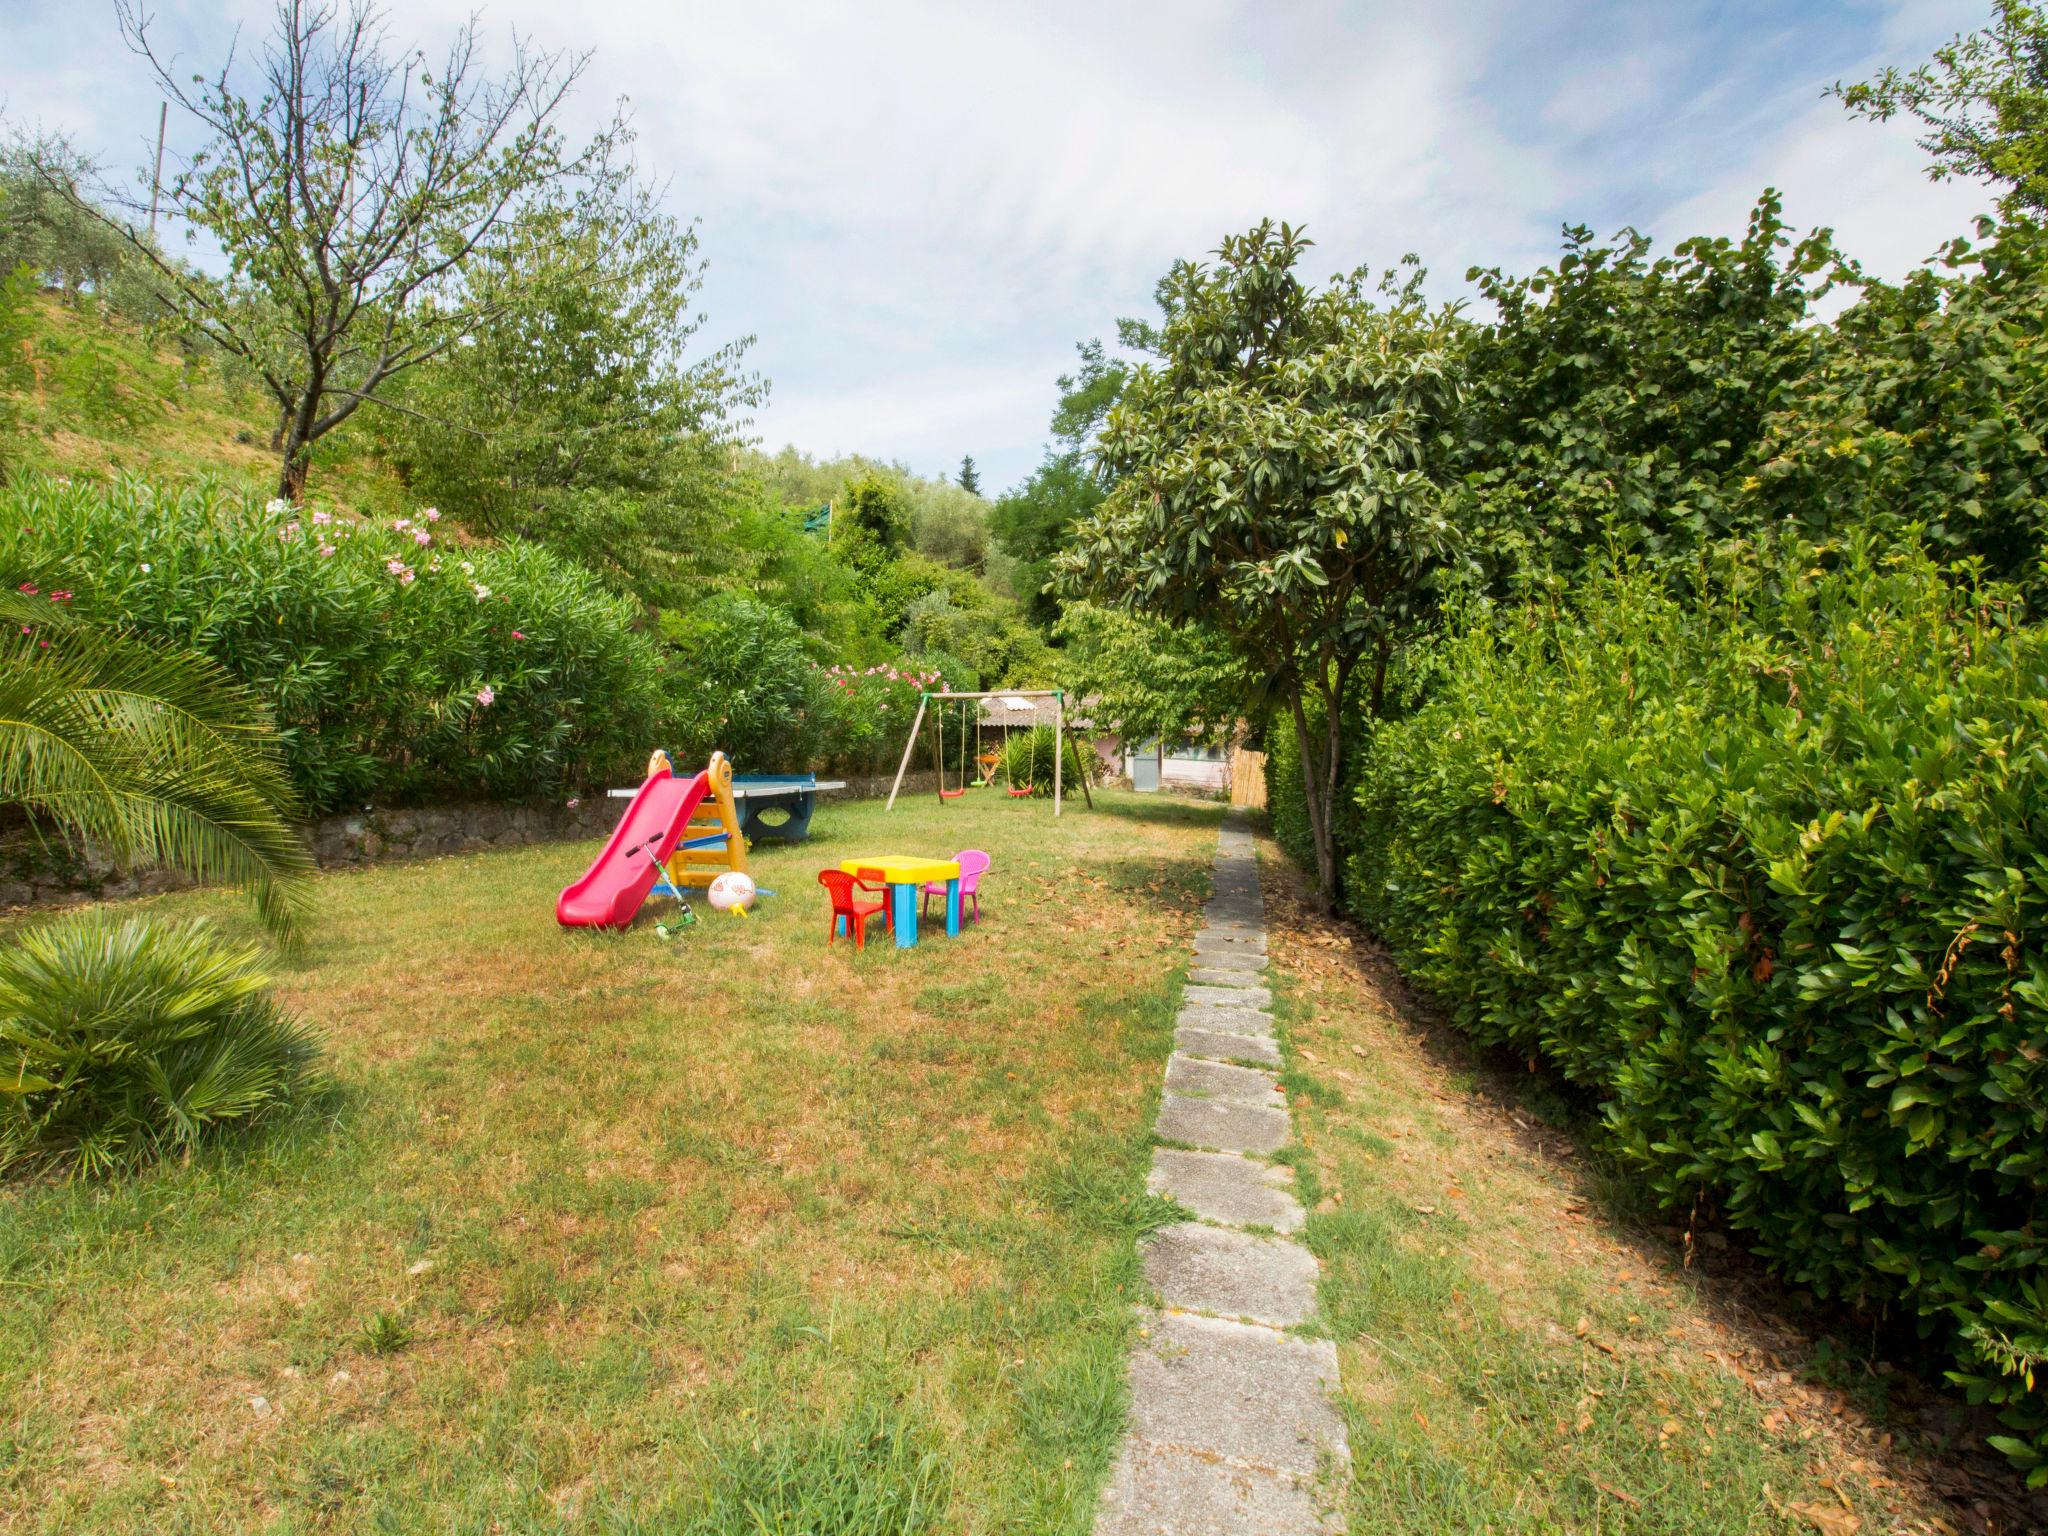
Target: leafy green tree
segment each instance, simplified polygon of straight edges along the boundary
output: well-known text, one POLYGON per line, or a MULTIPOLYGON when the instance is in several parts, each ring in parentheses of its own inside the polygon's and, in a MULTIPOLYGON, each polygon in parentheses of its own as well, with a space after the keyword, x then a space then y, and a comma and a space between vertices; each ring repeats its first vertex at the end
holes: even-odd
POLYGON ((969 494, 979 496, 981 492, 980 480, 974 459, 971 455, 965 455, 962 460, 957 481, 959 488, 969 494))
POLYGON ((188 652, 154 645, 130 634, 77 621, 64 611, 69 595, 33 591, 34 583, 17 583, 0 592, 0 803, 17 807, 136 865, 167 866, 203 882, 230 882, 249 890, 265 923, 285 937, 294 934, 308 911, 310 858, 291 824, 298 810, 266 710, 214 664, 188 652))
MULTIPOLYGON (((991 513, 991 528, 998 543, 1018 564, 1014 582, 1031 618, 1042 626, 1052 627, 1061 613, 1061 600, 1053 584, 1052 560, 1076 526, 1102 503, 1105 483, 1090 460, 1091 442, 1122 392, 1127 366, 1107 357, 1100 339, 1078 345, 1081 362, 1075 373, 1059 376, 1060 397, 1050 425, 1054 441, 1037 470, 1020 486, 997 501, 991 513)), ((1136 322, 1122 322, 1129 336, 1136 322)))
POLYGON ((1561 260, 1523 279, 1477 268, 1467 276, 1498 312, 1493 324, 1473 328, 1459 366, 1466 382, 1461 464, 1467 483, 1460 519, 1487 574, 1507 582, 1532 570, 1572 572, 1612 542, 1658 558, 1685 558, 1703 545, 1755 522, 1743 486, 1757 468, 1765 422, 1819 356, 1823 334, 1808 322, 1817 281, 1840 270, 1825 235, 1794 244, 1785 232, 1778 195, 1768 191, 1756 206, 1743 240, 1694 238, 1653 259, 1649 237, 1626 230, 1616 246, 1600 246, 1585 227, 1567 229, 1561 260))
POLYGON ((1928 173, 1933 180, 1973 179, 2002 190, 1999 207, 2008 215, 2039 215, 2048 211, 2048 11, 2022 0, 1995 0, 1992 24, 1937 48, 1932 61, 1907 70, 1889 68, 1873 80, 1851 85, 1837 84, 1832 91, 1856 115, 1884 122, 1903 112, 1915 118, 1927 131, 1918 143, 1933 157, 1928 173))
POLYGON ((664 738, 684 761, 704 762, 712 749, 724 749, 741 772, 800 770, 821 747, 820 682, 798 626, 783 611, 736 592, 724 592, 685 613, 664 615, 664 629, 677 652, 666 672, 668 694, 664 738))
POLYGON ((899 482, 884 474, 871 472, 848 484, 839 515, 837 538, 841 536, 847 559, 857 566, 870 566, 892 559, 906 549, 911 529, 910 505, 899 482))
POLYGON ((990 518, 996 540, 1017 562, 1015 585, 1030 617, 1040 625, 1055 625, 1063 606, 1054 582, 1053 560, 1075 529, 1102 504, 1104 489, 1080 452, 1051 453, 1019 488, 996 501, 990 518))
POLYGON ((1066 591, 1177 625, 1203 624, 1225 639, 1295 724, 1324 900, 1333 900, 1339 874, 1334 822, 1347 705, 1362 668, 1371 711, 1379 708, 1388 660, 1401 636, 1427 611, 1432 576, 1454 545, 1446 510, 1447 444, 1457 403, 1454 313, 1426 308, 1413 273, 1405 285, 1383 282, 1377 303, 1362 270, 1313 291, 1294 272, 1309 242, 1295 229, 1269 221, 1222 243, 1215 266, 1179 262, 1162 285, 1167 314, 1158 361, 1134 368, 1101 433, 1101 454, 1115 487, 1057 562, 1066 591), (1311 741, 1310 702, 1319 708, 1320 739, 1311 741))
POLYGON ((1061 676, 1075 698, 1083 700, 1090 727, 1132 742, 1159 737, 1178 740, 1191 733, 1214 738, 1229 732, 1243 712, 1249 685, 1237 656, 1226 641, 1202 625, 1173 626, 1143 615, 1080 601, 1067 606, 1053 632, 1062 645, 1061 676))
POLYGON ((17 133, 0 147, 0 271, 26 264, 40 284, 60 290, 67 303, 76 304, 82 295, 92 294, 132 318, 149 318, 135 270, 142 264, 130 241, 98 213, 85 211, 86 189, 98 175, 95 164, 62 135, 17 133))
POLYGON ((1998 228, 1980 245, 1957 239, 1938 260, 1897 286, 1873 284, 1833 327, 1819 332, 1817 358, 1768 421, 1750 488, 1761 517, 1825 530, 1838 539, 1861 527, 1926 545, 1944 558, 1976 560, 1990 574, 2022 583, 2035 602, 2048 597, 2048 460, 2041 447, 2048 416, 2048 234, 2029 221, 1998 228))
MULTIPOLYGON (((166 178, 162 196, 168 215, 218 243, 227 261, 225 277, 211 282, 163 255, 146 236, 72 190, 74 205, 120 233, 153 270, 155 295, 178 319, 231 354, 259 378, 278 411, 279 495, 296 500, 304 488, 313 444, 387 393, 394 379, 475 336, 508 302, 502 286, 485 296, 468 282, 478 258, 503 247, 523 206, 580 188, 615 186, 629 174, 616 160, 624 136, 616 123, 578 151, 568 147, 556 121, 588 58, 538 52, 520 40, 502 77, 486 79, 475 18, 458 31, 438 69, 389 50, 383 21, 368 0, 349 0, 345 11, 322 0, 278 0, 273 35, 245 86, 234 55, 213 75, 186 78, 156 46, 152 17, 131 0, 116 0, 122 35, 153 69, 159 88, 207 137, 206 146, 166 178)), ((46 165, 46 182, 62 192, 72 185, 46 165)))
POLYGON ((658 605, 684 602, 718 558, 709 548, 732 493, 730 462, 748 411, 765 397, 760 380, 741 371, 748 338, 692 362, 686 354, 703 318, 693 310, 705 270, 692 229, 661 213, 648 188, 622 185, 576 198, 540 200, 514 218, 503 242, 477 255, 468 280, 470 291, 496 317, 470 341, 410 374, 380 422, 387 450, 417 495, 481 533, 529 537, 606 576, 614 586, 658 605))

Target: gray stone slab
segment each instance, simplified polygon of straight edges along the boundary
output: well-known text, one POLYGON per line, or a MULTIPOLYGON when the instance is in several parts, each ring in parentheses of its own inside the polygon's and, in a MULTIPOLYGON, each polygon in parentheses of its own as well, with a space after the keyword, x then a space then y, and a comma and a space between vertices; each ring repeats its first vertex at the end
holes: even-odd
POLYGON ((1262 919, 1264 912, 1264 902, 1255 894, 1245 895, 1219 895, 1211 898, 1205 905, 1205 912, 1213 917, 1250 922, 1262 919))
POLYGON ((1197 952, 1222 949, 1264 954, 1268 947, 1266 934, 1262 928, 1241 929, 1237 928, 1223 929, 1205 928, 1197 932, 1193 943, 1197 952))
POLYGON ((1210 964, 1204 956, 1197 955, 1197 963, 1188 973, 1189 980, 1198 985, 1244 988, 1264 988, 1266 984, 1263 976, 1254 969, 1210 964))
POLYGON ((1155 1131, 1161 1139, 1208 1150, 1272 1154, 1289 1142, 1289 1118, 1284 1110, 1181 1095, 1169 1091, 1163 1094, 1155 1131))
POLYGON ((1260 1237, 1219 1227, 1187 1222, 1161 1228, 1146 1241, 1143 1258, 1145 1275, 1166 1308, 1286 1327, 1304 1324, 1314 1312, 1317 1266, 1314 1256, 1302 1245, 1286 1238, 1260 1237))
POLYGON ((1267 933, 1262 922, 1215 921, 1206 923, 1196 934, 1197 941, 1215 937, 1232 942, 1254 943, 1263 946, 1267 933))
POLYGON ((1235 1465, 1314 1477, 1321 1455, 1346 1455, 1345 1429, 1326 1395, 1338 1387, 1338 1369, 1335 1345, 1327 1340, 1305 1340, 1264 1327, 1187 1314, 1157 1316, 1133 1357, 1130 1376, 1132 1433, 1141 1439, 1223 1459, 1235 1465))
POLYGON ((1240 1103, 1285 1109, 1285 1098, 1271 1073, 1174 1054, 1168 1061, 1165 1086, 1173 1092, 1240 1103))
POLYGON ((1198 943, 1194 950, 1195 965, 1200 968, 1255 972, 1264 970, 1269 962, 1266 954, 1238 945, 1210 943, 1198 943))
POLYGON ((1304 1222, 1304 1211, 1292 1192, 1292 1180, 1287 1169, 1234 1154, 1201 1152, 1156 1147, 1146 1185, 1150 1193, 1171 1198, 1203 1219, 1233 1226, 1264 1226, 1282 1234, 1299 1231, 1304 1222))
POLYGON ((1247 987, 1190 983, 1184 988, 1183 1001, 1190 1004, 1203 1003, 1234 1007, 1270 1007, 1270 991, 1263 985, 1247 987))
POLYGON ((1178 1448, 1132 1439, 1126 1440, 1098 1508, 1094 1536, 1330 1536, 1342 1528, 1325 1514, 1311 1477, 1244 1467, 1178 1448))
POLYGON ((1178 1052, 1191 1056, 1224 1061, 1251 1062, 1277 1067, 1284 1063, 1281 1054, 1273 1038, 1195 1028, 1176 1029, 1174 1044, 1178 1052))
POLYGON ((1273 1034, 1273 1020, 1268 1012, 1247 1006, 1230 1007, 1207 1003, 1188 1004, 1180 1009, 1176 1019, 1177 1025, 1182 1026, 1268 1036, 1273 1034))

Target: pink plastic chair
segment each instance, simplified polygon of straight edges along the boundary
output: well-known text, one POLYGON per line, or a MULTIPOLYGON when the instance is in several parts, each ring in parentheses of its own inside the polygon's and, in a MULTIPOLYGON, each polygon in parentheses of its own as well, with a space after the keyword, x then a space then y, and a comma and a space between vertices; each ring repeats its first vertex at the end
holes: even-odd
MULTIPOLYGON (((969 850, 957 851, 951 859, 960 865, 960 892, 963 906, 972 901, 972 921, 978 921, 978 880, 991 867, 991 856, 982 850, 969 850)), ((928 911, 930 898, 934 896, 944 898, 947 891, 947 881, 934 881, 923 886, 921 915, 928 911)))

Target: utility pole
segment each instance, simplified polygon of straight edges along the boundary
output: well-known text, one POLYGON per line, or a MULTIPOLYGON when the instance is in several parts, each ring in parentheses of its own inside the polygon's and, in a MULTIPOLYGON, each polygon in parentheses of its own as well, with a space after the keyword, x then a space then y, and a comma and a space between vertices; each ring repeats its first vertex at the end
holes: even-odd
POLYGON ((149 226, 150 236, 153 242, 156 234, 162 166, 167 122, 168 105, 167 101, 160 104, 160 118, 153 173, 149 226))

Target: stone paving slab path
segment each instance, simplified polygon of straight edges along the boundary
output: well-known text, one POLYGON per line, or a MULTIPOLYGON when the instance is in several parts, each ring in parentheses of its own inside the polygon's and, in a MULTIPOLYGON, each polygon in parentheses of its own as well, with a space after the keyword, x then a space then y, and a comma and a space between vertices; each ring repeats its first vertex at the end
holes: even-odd
POLYGON ((1272 1035, 1272 1024, 1270 1013, 1247 1006, 1232 1007, 1204 1004, 1193 1004, 1182 1007, 1176 1019, 1177 1026, 1211 1028, 1246 1034, 1272 1035))
POLYGON ((1269 1072, 1175 1054, 1169 1059, 1165 1083, 1169 1090, 1188 1095, 1285 1110, 1285 1099, 1273 1075, 1269 1072))
POLYGON ((1274 1067, 1282 1066, 1282 1058, 1277 1045, 1270 1036, 1253 1036, 1226 1031, 1184 1026, 1176 1030, 1174 1041, 1176 1051, 1184 1055, 1226 1062, 1254 1063, 1274 1067))
POLYGON ((1129 1428, 1098 1510, 1095 1536, 1333 1536, 1344 1528, 1328 1490, 1343 1488, 1349 1455, 1344 1426, 1331 1401, 1339 1383, 1335 1344, 1289 1331, 1314 1322, 1318 1264, 1295 1238, 1305 1219, 1287 1170, 1269 1159, 1291 1140, 1291 1123, 1274 1069, 1282 1065, 1264 972, 1266 943, 1254 840, 1232 815, 1219 839, 1214 889, 1183 998, 1154 1134, 1165 1144, 1155 1149, 1147 1190, 1173 1199, 1195 1217, 1152 1233, 1143 1252, 1145 1275, 1163 1310, 1142 1316, 1142 1340, 1131 1358, 1129 1428))

